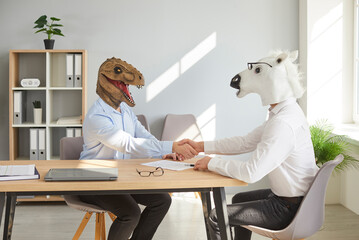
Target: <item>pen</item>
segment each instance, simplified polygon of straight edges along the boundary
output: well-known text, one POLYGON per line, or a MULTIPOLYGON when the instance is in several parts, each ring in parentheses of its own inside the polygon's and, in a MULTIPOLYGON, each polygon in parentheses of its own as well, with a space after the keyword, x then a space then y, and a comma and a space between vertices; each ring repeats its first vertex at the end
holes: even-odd
POLYGON ((186 166, 194 167, 196 165, 194 164, 183 164, 186 166))

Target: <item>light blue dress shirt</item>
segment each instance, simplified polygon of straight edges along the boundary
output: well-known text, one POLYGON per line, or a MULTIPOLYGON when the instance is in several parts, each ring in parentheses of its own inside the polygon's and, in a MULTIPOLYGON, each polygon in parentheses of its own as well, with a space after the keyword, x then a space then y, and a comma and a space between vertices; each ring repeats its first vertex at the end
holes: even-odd
POLYGON ((99 98, 89 110, 83 123, 83 133, 84 141, 83 150, 81 153, 80 159, 123 159, 146 158, 160 158, 166 154, 172 153, 172 141, 159 141, 144 128, 142 124, 138 121, 136 116, 129 106, 123 102, 120 105, 121 112, 116 110, 99 98))

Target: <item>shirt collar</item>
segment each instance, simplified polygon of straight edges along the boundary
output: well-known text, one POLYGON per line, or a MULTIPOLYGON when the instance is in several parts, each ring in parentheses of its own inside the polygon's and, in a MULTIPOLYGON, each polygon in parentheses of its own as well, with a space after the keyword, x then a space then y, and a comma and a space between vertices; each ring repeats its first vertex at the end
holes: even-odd
POLYGON ((100 98, 99 97, 98 102, 105 112, 109 114, 112 113, 122 114, 120 113, 123 112, 123 102, 120 103, 121 111, 121 112, 118 111, 109 105, 104 101, 100 98))
POLYGON ((272 114, 276 114, 282 109, 286 106, 290 105, 294 103, 295 103, 296 99, 293 97, 291 97, 279 103, 273 108, 269 108, 269 112, 274 113, 272 114))

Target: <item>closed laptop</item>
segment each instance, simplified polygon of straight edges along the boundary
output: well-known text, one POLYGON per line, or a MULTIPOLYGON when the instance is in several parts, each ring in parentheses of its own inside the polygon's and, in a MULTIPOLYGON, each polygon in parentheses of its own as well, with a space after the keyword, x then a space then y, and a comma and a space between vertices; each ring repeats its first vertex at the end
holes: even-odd
POLYGON ((112 181, 117 179, 118 177, 118 168, 54 168, 49 170, 45 177, 45 181, 112 181))

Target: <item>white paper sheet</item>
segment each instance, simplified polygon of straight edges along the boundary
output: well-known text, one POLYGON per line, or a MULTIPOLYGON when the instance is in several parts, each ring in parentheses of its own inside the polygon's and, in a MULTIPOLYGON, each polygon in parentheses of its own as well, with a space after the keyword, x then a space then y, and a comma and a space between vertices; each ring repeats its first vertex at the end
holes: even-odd
POLYGON ((167 160, 159 160, 161 161, 156 161, 147 163, 143 163, 142 165, 154 167, 160 167, 164 169, 166 169, 178 171, 189 169, 193 168, 193 166, 190 166, 190 163, 179 162, 167 160))
POLYGON ((22 175, 20 176, 29 175, 34 175, 35 173, 35 165, 33 164, 29 164, 31 165, 14 165, 0 166, 0 176, 17 176, 22 175))

